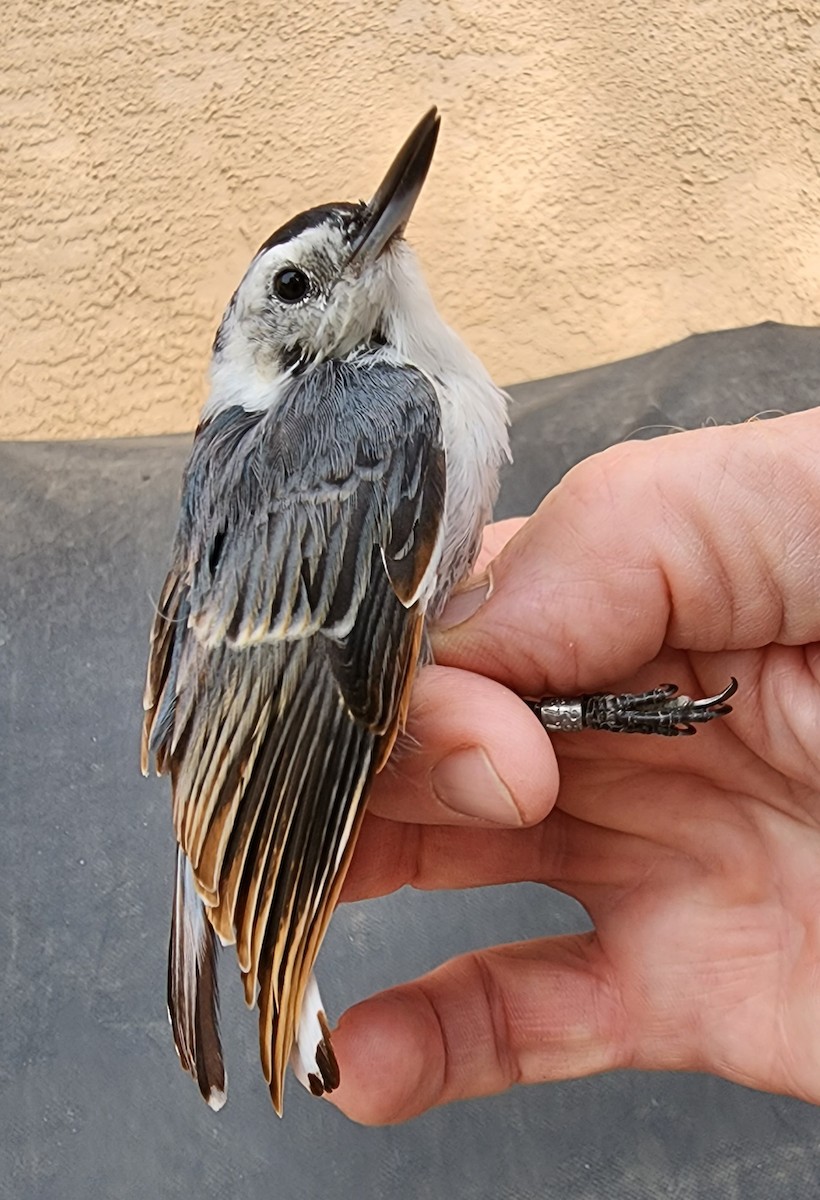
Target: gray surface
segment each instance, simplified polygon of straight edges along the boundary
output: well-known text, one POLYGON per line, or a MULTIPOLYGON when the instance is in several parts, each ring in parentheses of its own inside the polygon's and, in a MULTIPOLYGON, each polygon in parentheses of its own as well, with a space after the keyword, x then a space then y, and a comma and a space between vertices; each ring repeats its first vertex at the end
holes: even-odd
MULTIPOLYGON (((139 778, 137 744, 150 598, 158 592, 169 546, 187 437, 79 444, 0 444, 0 772, 5 818, 0 855, 0 1196, 24 1200, 147 1200, 182 1197, 298 1200, 317 1197, 588 1198, 724 1197, 748 1200, 817 1196, 820 1179, 820 1120, 816 1109, 791 1100, 758 1094, 707 1077, 622 1074, 529 1089, 435 1111, 405 1127, 361 1130, 290 1082, 284 1122, 276 1121, 258 1070, 254 1017, 242 1005, 236 971, 222 973, 230 1095, 225 1111, 211 1114, 177 1064, 164 1011, 164 964, 172 857, 166 782, 139 778)), ((765 410, 810 408, 820 395, 820 332, 771 325, 696 338, 629 362, 518 388, 514 435, 517 465, 506 479, 500 514, 530 510, 565 469, 585 454, 645 427, 735 421, 765 410)), ((579 928, 587 922, 577 906, 544 888, 521 887, 442 895, 411 893, 341 909, 319 962, 323 993, 334 1014, 360 997, 474 946, 579 928)))

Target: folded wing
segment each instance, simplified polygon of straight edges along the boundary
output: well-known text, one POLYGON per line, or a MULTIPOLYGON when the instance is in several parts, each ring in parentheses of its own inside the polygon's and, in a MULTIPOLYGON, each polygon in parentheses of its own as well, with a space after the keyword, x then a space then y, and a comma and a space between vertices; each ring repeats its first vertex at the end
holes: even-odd
MULTIPOLYGON (((247 1000, 258 1003, 262 1065, 275 1107, 281 1112, 284 1075, 312 968, 346 872, 372 776, 388 756, 404 713, 420 646, 424 610, 435 585, 445 487, 445 468, 437 401, 430 383, 416 370, 362 360, 357 363, 325 363, 297 382, 272 412, 224 411, 199 430, 186 472, 174 559, 154 624, 145 701, 143 764, 154 753, 158 769, 171 774, 175 831, 209 920, 223 942, 235 942, 247 1000)), ((186 1014, 204 1007, 169 991, 172 1024, 183 1065, 196 1073, 195 1030, 186 1027, 186 1014)), ((181 980, 200 978, 194 971, 178 971, 181 980)))

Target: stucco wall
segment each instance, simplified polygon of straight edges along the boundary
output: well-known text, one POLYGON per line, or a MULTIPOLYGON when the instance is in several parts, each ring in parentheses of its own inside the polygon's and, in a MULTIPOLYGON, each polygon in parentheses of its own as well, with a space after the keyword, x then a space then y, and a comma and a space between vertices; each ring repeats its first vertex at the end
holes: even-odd
POLYGON ((445 115, 436 160, 410 231, 442 310, 504 384, 576 368, 646 350, 696 331, 772 319, 813 324, 820 316, 820 4, 805 0, 484 0, 302 1, 222 0, 60 0, 43 5, 17 1, 4 9, 0 56, 0 320, 0 438, 84 437, 156 433, 191 428, 201 401, 210 342, 219 314, 256 245, 283 219, 310 203, 368 195, 406 132, 432 101, 445 115))

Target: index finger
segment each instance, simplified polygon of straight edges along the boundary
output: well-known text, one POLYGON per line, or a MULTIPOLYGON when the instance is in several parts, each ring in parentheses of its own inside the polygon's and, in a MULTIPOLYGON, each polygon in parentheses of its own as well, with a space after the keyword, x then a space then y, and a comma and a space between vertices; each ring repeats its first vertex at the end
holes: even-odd
MULTIPOLYGON (((820 637, 820 608, 816 600, 816 565, 820 558, 820 458, 815 449, 820 438, 820 409, 763 422, 682 433, 648 443, 626 443, 588 459, 567 475, 490 566, 491 592, 474 589, 474 601, 485 600, 472 615, 435 636, 437 661, 479 671, 523 694, 587 691, 631 675, 668 645, 684 650, 710 651, 813 642, 820 637)), ((459 618, 470 606, 459 597, 459 618)))

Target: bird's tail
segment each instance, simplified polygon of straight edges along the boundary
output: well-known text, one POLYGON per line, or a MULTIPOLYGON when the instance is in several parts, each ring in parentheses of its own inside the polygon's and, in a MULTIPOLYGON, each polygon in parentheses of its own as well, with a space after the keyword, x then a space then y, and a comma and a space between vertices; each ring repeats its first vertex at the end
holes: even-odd
POLYGON ((169 1017, 180 1062, 196 1081, 203 1097, 212 1109, 219 1110, 226 1100, 226 1082, 218 1020, 218 986, 216 968, 218 944, 216 936, 206 917, 203 903, 196 890, 191 866, 184 852, 177 846, 176 873, 169 948, 167 1001, 169 1017))
POLYGON ((304 995, 296 1037, 290 1056, 290 1065, 297 1078, 313 1095, 318 1096, 331 1092, 340 1084, 339 1069, 332 1046, 329 1029, 315 976, 311 974, 304 995))

